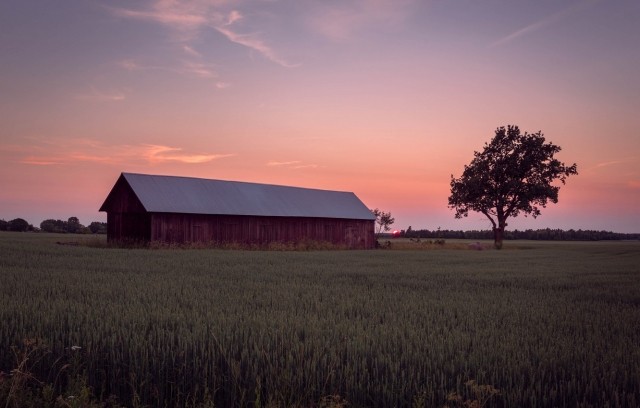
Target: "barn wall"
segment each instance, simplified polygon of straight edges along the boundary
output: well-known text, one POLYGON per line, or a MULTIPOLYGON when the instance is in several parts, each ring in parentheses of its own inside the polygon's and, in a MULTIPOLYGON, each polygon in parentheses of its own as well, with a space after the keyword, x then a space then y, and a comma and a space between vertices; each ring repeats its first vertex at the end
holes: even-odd
POLYGON ((103 205, 101 211, 107 211, 107 237, 108 241, 134 240, 150 240, 151 237, 150 230, 151 215, 147 213, 142 205, 129 186, 125 179, 121 177, 116 184, 103 205))
POLYGON ((109 212, 107 215, 107 241, 148 241, 152 238, 150 232, 151 216, 146 213, 117 213, 109 212))
POLYGON ((154 213, 151 217, 151 240, 182 243, 193 242, 237 243, 248 244, 267 244, 273 242, 298 242, 302 240, 325 241, 333 244, 350 248, 370 249, 375 247, 374 228, 374 221, 364 220, 334 219, 319 218, 234 216, 154 213))

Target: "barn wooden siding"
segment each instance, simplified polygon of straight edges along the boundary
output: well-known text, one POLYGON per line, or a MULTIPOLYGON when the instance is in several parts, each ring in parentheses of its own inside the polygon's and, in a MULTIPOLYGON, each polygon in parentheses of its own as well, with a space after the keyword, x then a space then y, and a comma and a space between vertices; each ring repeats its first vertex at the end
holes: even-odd
POLYGON ((120 213, 108 212, 108 241, 134 240, 185 243, 203 242, 221 244, 232 243, 264 245, 274 242, 292 243, 307 240, 330 243, 352 249, 370 249, 375 247, 373 222, 365 220, 331 219, 290 217, 266 217, 210 215, 147 213, 142 212, 130 213, 120 213))
MULTIPOLYGON (((151 240, 158 241, 183 243, 198 242, 256 244, 261 245, 275 242, 292 243, 307 240, 322 242, 328 242, 336 245, 354 249, 369 249, 375 247, 373 222, 366 220, 357 220, 295 217, 261 217, 251 216, 205 215, 156 213, 151 215, 151 240)), ((140 224, 146 222, 141 219, 140 224)))

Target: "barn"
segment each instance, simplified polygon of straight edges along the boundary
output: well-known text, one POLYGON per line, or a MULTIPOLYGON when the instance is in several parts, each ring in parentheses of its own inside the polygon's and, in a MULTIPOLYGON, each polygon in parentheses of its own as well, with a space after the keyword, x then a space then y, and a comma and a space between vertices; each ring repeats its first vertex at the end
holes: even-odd
POLYGON ((375 217, 354 193, 254 183, 171 176, 122 173, 99 210, 107 213, 108 241, 157 241, 173 243, 190 243, 201 242, 222 244, 233 243, 252 245, 263 245, 275 242, 292 243, 307 241, 328 242, 336 246, 354 249, 369 249, 375 247, 374 227, 375 217))

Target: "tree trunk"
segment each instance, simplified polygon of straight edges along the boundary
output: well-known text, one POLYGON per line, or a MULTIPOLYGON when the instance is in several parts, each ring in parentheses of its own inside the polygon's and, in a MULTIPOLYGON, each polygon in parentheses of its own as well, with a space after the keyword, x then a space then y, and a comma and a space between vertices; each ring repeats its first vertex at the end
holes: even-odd
POLYGON ((494 243, 495 249, 502 249, 503 243, 504 230, 504 226, 500 225, 501 226, 495 227, 493 228, 494 236, 494 243))

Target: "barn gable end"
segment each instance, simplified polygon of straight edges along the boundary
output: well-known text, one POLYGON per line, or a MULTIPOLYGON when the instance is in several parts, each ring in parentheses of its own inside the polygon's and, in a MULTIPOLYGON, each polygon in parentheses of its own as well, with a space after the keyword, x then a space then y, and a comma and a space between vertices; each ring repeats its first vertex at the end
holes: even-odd
POLYGON ((107 236, 109 241, 147 241, 151 240, 151 232, 150 228, 151 216, 146 210, 134 191, 123 174, 119 178, 99 210, 107 212, 107 236))
POLYGON ((122 173, 100 209, 107 212, 109 241, 134 240, 173 242, 211 242, 218 243, 267 244, 273 242, 294 243, 306 240, 328 242, 338 246, 367 249, 375 247, 374 228, 375 217, 353 193, 259 184, 193 178, 122 173))

